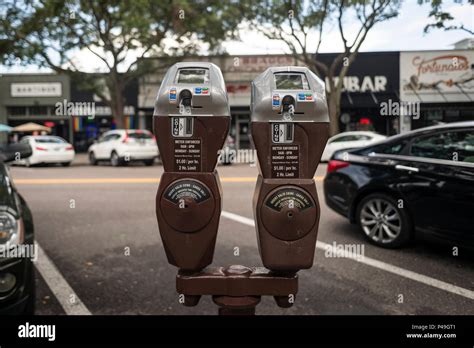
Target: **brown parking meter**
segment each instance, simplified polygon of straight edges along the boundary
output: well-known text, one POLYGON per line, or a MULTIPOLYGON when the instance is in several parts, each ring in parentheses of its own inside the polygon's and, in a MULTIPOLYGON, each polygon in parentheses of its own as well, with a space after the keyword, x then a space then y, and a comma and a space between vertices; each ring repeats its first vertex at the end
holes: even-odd
POLYGON ((154 118, 154 129, 163 164, 164 172, 161 177, 156 199, 156 212, 160 233, 169 263, 185 271, 197 271, 212 263, 221 209, 222 196, 219 178, 215 169, 218 157, 218 151, 222 148, 229 131, 230 121, 230 113, 225 85, 221 71, 216 65, 209 63, 184 62, 173 65, 168 71, 163 80, 155 103, 154 118))
POLYGON ((262 296, 273 296, 278 306, 286 308, 292 306, 298 290, 297 270, 312 267, 319 220, 319 207, 314 179, 314 175, 327 139, 329 122, 323 83, 307 69, 298 67, 270 68, 252 83, 252 135, 259 159, 260 169, 254 199, 255 215, 259 248, 265 268, 234 265, 223 267, 205 267, 211 264, 221 209, 221 190, 215 169, 218 151, 222 147, 229 128, 230 119, 224 82, 219 69, 211 63, 179 63, 169 70, 159 91, 154 116, 155 131, 165 171, 162 176, 156 200, 156 208, 159 228, 169 262, 180 268, 176 278, 176 288, 186 306, 196 306, 203 295, 210 295, 219 308, 219 314, 253 314, 262 296))
POLYGON ((323 82, 306 67, 271 67, 252 81, 251 128, 252 139, 257 151, 260 172, 258 176, 253 203, 259 249, 264 266, 273 271, 290 273, 312 267, 318 230, 320 211, 314 176, 329 135, 329 118, 323 82))

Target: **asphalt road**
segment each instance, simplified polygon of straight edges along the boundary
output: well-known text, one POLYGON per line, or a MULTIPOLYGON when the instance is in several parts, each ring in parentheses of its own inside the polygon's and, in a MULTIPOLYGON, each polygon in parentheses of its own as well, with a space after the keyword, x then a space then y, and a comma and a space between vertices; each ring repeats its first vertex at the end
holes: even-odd
MULTIPOLYGON (((26 199, 33 213, 37 241, 50 262, 47 268, 43 262, 37 266, 43 272, 37 272, 37 314, 89 313, 97 314, 215 314, 217 310, 210 298, 203 298, 197 307, 188 308, 179 304, 174 282, 176 269, 168 264, 159 234, 155 214, 155 197, 158 179, 163 171, 160 165, 149 167, 138 165, 116 168, 106 165, 89 167, 81 155, 71 167, 11 167, 11 173, 18 190, 26 199)), ((329 256, 322 243, 317 250, 313 268, 299 272, 299 289, 294 306, 289 309, 278 308, 272 298, 263 298, 257 309, 260 314, 474 314, 474 257, 461 249, 460 256, 453 256, 451 247, 417 242, 401 250, 385 250, 367 243, 355 225, 350 225, 347 220, 328 209, 324 203, 322 181, 326 168, 321 164, 316 175, 321 207, 319 241, 331 245, 357 245, 364 248, 364 260, 329 256)), ((221 217, 213 265, 242 264, 252 266, 261 266, 254 227, 226 217, 221 217), (234 255, 235 246, 239 248, 239 256, 234 255)), ((257 169, 248 165, 218 166, 224 193, 224 211, 253 219, 251 203, 257 169)))

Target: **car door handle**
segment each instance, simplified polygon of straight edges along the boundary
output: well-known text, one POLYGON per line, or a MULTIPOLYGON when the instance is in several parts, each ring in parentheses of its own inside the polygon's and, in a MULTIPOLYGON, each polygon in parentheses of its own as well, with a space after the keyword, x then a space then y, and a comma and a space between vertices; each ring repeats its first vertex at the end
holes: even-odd
POLYGON ((402 165, 396 165, 395 168, 396 170, 400 170, 412 172, 419 172, 419 169, 415 167, 406 166, 402 165))

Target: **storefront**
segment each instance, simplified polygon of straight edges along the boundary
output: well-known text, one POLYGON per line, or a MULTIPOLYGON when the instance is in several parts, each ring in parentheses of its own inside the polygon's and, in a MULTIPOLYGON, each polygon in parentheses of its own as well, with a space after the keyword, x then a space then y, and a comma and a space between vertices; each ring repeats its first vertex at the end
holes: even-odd
MULTIPOLYGON (((452 51, 397 52, 360 52, 352 63, 344 80, 341 98, 341 113, 339 119, 339 131, 369 130, 388 135, 396 134, 413 128, 417 128, 438 122, 450 122, 474 119, 473 96, 473 60, 474 51, 452 51), (401 117, 399 113, 390 111, 401 110, 408 101, 421 102, 421 112, 420 116, 401 117), (421 79, 414 91, 407 89, 406 85, 412 78, 421 79), (456 58, 460 65, 455 69, 446 67, 446 60, 456 58), (422 56, 417 60, 413 61, 417 56, 422 56)), ((249 132, 251 81, 270 66, 290 66, 296 64, 294 57, 290 55, 253 55, 251 56, 228 56, 188 57, 187 61, 210 61, 219 66, 222 70, 228 91, 232 117, 231 135, 234 137, 239 148, 250 148, 249 132)), ((166 69, 161 69, 155 74, 140 79, 138 97, 139 128, 152 129, 152 118, 155 98, 166 69)), ((336 53, 319 54, 318 58, 328 65, 338 56, 336 53)))
MULTIPOLYGON (((96 139, 103 133, 116 127, 112 115, 111 107, 102 102, 93 92, 82 90, 72 83, 71 90, 71 100, 74 104, 89 103, 94 106, 94 115, 84 114, 79 114, 73 116, 73 124, 74 144, 77 152, 85 152, 92 143, 96 139)), ((146 128, 144 127, 139 127, 138 116, 136 112, 137 106, 138 86, 136 82, 132 81, 127 88, 124 95, 125 101, 124 111, 125 119, 125 129, 146 128)), ((101 79, 101 75, 97 75, 97 79, 101 79)))
POLYGON ((68 75, 46 74, 5 74, 0 76, 0 123, 14 127, 27 122, 32 122, 46 126, 51 128, 51 134, 59 136, 69 141, 72 141, 72 124, 68 116, 60 115, 56 112, 56 103, 61 103, 65 100, 69 100, 70 96, 70 85, 68 75))
POLYGON ((401 101, 409 103, 420 103, 420 117, 406 117, 407 128, 415 129, 439 123, 456 122, 461 121, 474 120, 474 50, 446 50, 444 51, 428 51, 400 52, 400 78, 401 84, 400 89, 401 101))
MULTIPOLYGON (((390 135, 398 133, 398 125, 399 119, 395 116, 388 116, 381 114, 381 105, 389 102, 394 103, 399 103, 399 52, 360 52, 350 66, 346 75, 343 81, 343 88, 341 96, 341 111, 339 119, 339 128, 341 132, 345 131, 366 130, 374 131, 381 134, 390 135)), ((317 58, 329 66, 338 54, 320 54, 317 58)), ((329 85, 327 78, 325 78, 327 89, 329 85)))
MULTIPOLYGON (((379 53, 361 53, 353 63, 344 81, 345 86, 341 100, 341 114, 340 129, 344 131, 362 129, 373 130, 383 134, 393 134, 397 132, 397 118, 380 117, 380 103, 391 99, 395 101, 399 101, 399 52, 381 52, 379 53)), ((240 148, 247 148, 251 146, 249 136, 251 81, 270 66, 289 66, 297 64, 294 57, 289 55, 266 55, 262 56, 232 56, 198 57, 189 58, 189 60, 205 60, 210 61, 220 66, 225 79, 231 108, 232 120, 231 134, 240 148)), ((144 127, 151 128, 151 118, 153 111, 153 104, 161 81, 162 73, 142 79, 139 90, 139 107, 140 111, 147 121, 144 127)), ((336 54, 320 54, 320 59, 328 63, 335 59, 336 54)))

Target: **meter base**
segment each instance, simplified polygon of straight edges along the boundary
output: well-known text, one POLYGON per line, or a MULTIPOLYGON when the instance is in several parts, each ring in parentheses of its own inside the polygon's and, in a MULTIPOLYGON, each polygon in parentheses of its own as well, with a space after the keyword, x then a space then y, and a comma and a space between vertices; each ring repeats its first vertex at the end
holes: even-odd
POLYGON ((262 296, 273 296, 278 306, 285 308, 291 307, 298 290, 298 276, 294 273, 277 273, 261 267, 255 267, 251 268, 238 265, 234 265, 227 268, 221 267, 208 267, 198 272, 179 271, 176 278, 177 293, 184 295, 184 306, 196 306, 203 295, 211 295, 214 301, 219 307, 219 315, 255 315, 255 308, 258 304, 262 296))

